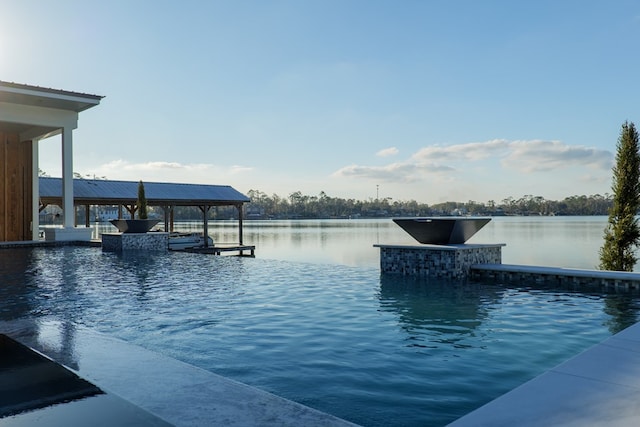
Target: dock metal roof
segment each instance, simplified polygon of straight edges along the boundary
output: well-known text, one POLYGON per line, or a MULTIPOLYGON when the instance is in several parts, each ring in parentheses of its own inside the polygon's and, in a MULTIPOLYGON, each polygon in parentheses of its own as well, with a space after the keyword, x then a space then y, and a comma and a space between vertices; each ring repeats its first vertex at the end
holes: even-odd
MULTIPOLYGON (((144 182, 145 194, 149 206, 195 206, 206 205, 213 206, 236 205, 250 202, 249 198, 230 186, 220 185, 144 182)), ((74 205, 102 205, 135 204, 137 200, 138 181, 125 181, 82 179, 73 179, 74 205)), ((60 204, 62 199, 62 178, 39 177, 39 190, 41 204, 60 204)))

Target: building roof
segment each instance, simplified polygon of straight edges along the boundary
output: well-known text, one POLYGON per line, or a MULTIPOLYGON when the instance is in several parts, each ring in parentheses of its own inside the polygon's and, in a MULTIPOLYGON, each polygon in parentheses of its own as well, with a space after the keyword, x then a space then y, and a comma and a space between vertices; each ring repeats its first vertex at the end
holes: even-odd
MULTIPOLYGON (((235 205, 251 202, 250 199, 230 186, 222 185, 214 185, 144 182, 145 194, 149 206, 194 206, 207 205, 212 206, 235 205)), ((125 181, 82 179, 73 179, 74 205, 124 205, 137 204, 138 181, 125 181)), ((39 177, 39 191, 41 203, 46 204, 60 204, 62 200, 62 178, 39 177)))
POLYGON ((0 79, 0 102, 5 102, 9 103, 74 111, 78 113, 99 104, 103 96, 68 91, 2 81, 0 79))

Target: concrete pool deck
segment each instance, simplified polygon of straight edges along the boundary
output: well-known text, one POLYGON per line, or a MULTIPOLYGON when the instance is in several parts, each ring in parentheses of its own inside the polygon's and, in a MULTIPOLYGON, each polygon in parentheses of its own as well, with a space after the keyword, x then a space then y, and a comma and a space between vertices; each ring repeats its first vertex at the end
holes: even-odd
MULTIPOLYGON (((185 427, 211 425, 240 426, 314 426, 343 427, 356 425, 341 419, 244 384, 231 380, 196 367, 82 327, 53 320, 39 319, 20 319, 13 321, 0 321, 0 331, 13 339, 38 351, 109 393, 130 403, 172 425, 185 427)), ((14 425, 32 425, 18 423, 14 425)))
MULTIPOLYGON (((46 355, 106 391, 169 424, 179 426, 224 425, 231 426, 356 426, 351 423, 260 390, 80 326, 47 319, 20 319, 12 321, 0 321, 0 332, 46 355)), ((604 425, 608 427, 640 425, 640 323, 637 323, 511 391, 451 423, 450 427, 509 426, 533 427, 555 425, 569 426, 604 425)))
POLYGON ((628 328, 485 405, 450 424, 451 427, 508 426, 530 427, 545 426, 640 426, 640 322, 628 328))

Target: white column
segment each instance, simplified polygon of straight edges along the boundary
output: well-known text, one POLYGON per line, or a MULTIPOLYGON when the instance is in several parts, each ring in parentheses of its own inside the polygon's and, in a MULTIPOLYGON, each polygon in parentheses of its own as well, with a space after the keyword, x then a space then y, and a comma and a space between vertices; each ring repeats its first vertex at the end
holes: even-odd
POLYGON ((63 228, 74 228, 75 222, 73 183, 73 161, 72 157, 73 153, 72 134, 72 129, 64 126, 62 133, 62 190, 63 228))
POLYGON ((32 219, 31 223, 32 231, 32 240, 39 240, 39 206, 40 202, 39 193, 39 139, 35 138, 32 141, 32 219))

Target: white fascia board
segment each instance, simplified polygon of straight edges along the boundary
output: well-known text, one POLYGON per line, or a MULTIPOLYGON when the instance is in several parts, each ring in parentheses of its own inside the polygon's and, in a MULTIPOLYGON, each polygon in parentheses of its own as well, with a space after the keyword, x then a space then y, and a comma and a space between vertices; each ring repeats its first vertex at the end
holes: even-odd
POLYGON ((45 91, 34 89, 24 88, 6 87, 6 86, 1 89, 4 92, 17 94, 36 97, 39 98, 47 98, 65 101, 98 105, 100 102, 100 98, 92 95, 90 96, 83 96, 82 94, 64 93, 60 93, 52 91, 45 91))
POLYGON ((74 111, 56 109, 41 107, 10 103, 0 102, 0 122, 18 123, 28 125, 59 128, 77 129, 78 113, 74 111))

